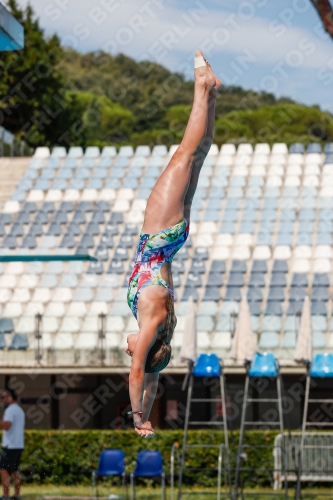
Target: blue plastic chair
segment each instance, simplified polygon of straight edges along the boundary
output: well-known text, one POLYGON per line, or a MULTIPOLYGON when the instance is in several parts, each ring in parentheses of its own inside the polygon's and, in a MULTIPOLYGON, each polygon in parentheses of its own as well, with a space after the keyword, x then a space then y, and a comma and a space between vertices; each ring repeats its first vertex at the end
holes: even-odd
POLYGON ((310 372, 310 376, 312 377, 329 378, 333 378, 333 353, 328 353, 322 354, 320 353, 315 356, 311 366, 310 372))
POLYGON ((163 465, 161 453, 158 451, 140 451, 137 456, 136 463, 135 471, 130 474, 130 496, 131 500, 134 500, 134 477, 154 478, 161 477, 162 499, 164 500, 165 496, 165 474, 163 469, 163 465))
POLYGON ((219 358, 216 354, 199 354, 197 361, 193 370, 193 377, 220 377, 221 370, 219 358))
POLYGON ((256 353, 251 366, 249 370, 249 377, 277 377, 279 369, 277 364, 276 359, 273 353, 256 353))
POLYGON ((125 460, 125 456, 123 451, 119 449, 108 449, 101 452, 99 461, 98 470, 92 472, 92 499, 96 498, 97 494, 97 485, 96 478, 104 476, 111 477, 122 476, 122 496, 125 500, 125 481, 126 477, 125 460))

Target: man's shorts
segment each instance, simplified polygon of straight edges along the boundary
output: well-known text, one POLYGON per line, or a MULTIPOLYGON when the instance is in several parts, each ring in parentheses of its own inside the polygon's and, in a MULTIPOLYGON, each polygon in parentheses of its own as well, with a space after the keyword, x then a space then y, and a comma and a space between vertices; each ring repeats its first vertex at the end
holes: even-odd
POLYGON ((4 448, 1 450, 0 461, 0 468, 1 470, 5 470, 10 474, 19 470, 20 461, 22 452, 22 449, 12 449, 4 448))

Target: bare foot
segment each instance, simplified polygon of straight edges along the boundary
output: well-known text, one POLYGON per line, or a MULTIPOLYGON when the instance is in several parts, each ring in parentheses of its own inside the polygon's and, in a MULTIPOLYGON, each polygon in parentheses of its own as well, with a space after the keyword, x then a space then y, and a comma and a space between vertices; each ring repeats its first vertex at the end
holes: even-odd
POLYGON ((208 62, 205 57, 205 61, 209 70, 214 78, 215 78, 216 84, 216 86, 210 91, 210 95, 215 96, 223 86, 222 81, 217 77, 215 75, 209 62, 208 62))
POLYGON ((143 421, 140 425, 136 425, 135 427, 135 431, 142 437, 147 438, 153 437, 154 435, 154 430, 152 427, 150 422, 148 421, 144 422, 143 421))
MULTIPOLYGON (((208 89, 209 93, 216 85, 216 79, 212 72, 212 71, 209 70, 208 65, 194 69, 194 73, 195 79, 195 83, 208 89)), ((195 57, 204 57, 202 51, 197 51, 195 55, 195 57)))

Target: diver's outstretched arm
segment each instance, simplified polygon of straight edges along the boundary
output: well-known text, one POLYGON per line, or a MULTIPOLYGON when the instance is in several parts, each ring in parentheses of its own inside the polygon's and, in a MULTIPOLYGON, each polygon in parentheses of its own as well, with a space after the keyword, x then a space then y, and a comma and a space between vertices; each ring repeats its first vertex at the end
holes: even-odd
POLYGON ((138 434, 145 437, 153 437, 154 431, 149 420, 150 413, 157 393, 158 386, 159 372, 155 373, 146 373, 144 381, 144 389, 142 407, 142 413, 143 411, 142 419, 143 425, 135 428, 138 434))

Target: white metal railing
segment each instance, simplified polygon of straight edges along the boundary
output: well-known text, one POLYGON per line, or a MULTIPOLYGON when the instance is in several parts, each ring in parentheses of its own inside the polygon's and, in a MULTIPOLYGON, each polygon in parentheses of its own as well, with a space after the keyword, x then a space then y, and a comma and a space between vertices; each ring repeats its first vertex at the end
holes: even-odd
MULTIPOLYGON (((301 481, 333 482, 333 432, 306 432, 303 450, 303 464, 302 468, 301 481)), ((286 463, 286 470, 287 480, 291 482, 297 482, 297 477, 300 452, 301 432, 289 434, 284 433, 284 440, 286 463)), ((274 490, 281 488, 285 477, 282 475, 281 446, 282 442, 280 433, 275 437, 274 448, 274 490)))

